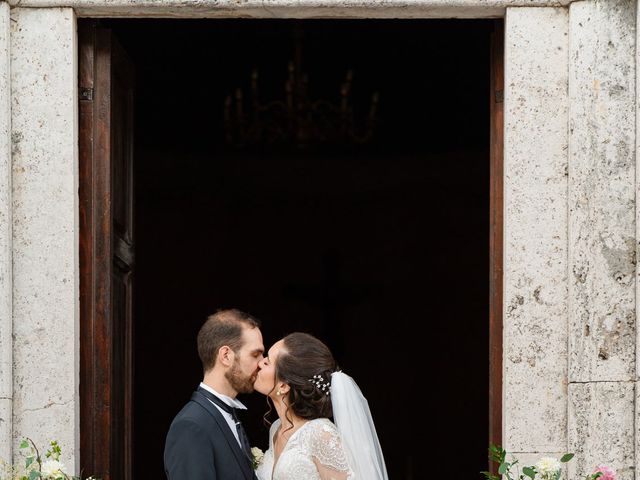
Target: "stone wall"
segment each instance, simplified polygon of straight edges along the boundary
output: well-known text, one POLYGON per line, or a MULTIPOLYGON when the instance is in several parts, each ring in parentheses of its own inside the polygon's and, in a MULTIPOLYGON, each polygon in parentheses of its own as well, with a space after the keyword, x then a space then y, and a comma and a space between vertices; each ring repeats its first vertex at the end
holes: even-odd
POLYGON ((10 10, 8 4, 0 2, 0 458, 5 459, 11 458, 12 406, 13 389, 12 354, 12 233, 11 178, 11 158, 10 127, 11 123, 10 92, 10 10))
POLYGON ((11 23, 12 173, 13 237, 13 426, 14 456, 19 456, 16 447, 20 439, 28 434, 40 446, 56 438, 65 448, 65 463, 74 465, 78 434, 79 309, 78 266, 78 222, 77 83, 76 20, 73 10, 68 8, 29 9, 15 8, 11 10, 11 23))
POLYGON ((581 478, 600 461, 617 467, 621 480, 635 478, 635 449, 636 316, 636 63, 636 1, 630 0, 574 2, 569 9, 510 8, 507 12, 506 30, 505 113, 505 228, 504 443, 508 451, 522 453, 521 458, 534 459, 543 454, 576 453, 576 459, 569 463, 569 478, 581 478))
POLYGON ((595 460, 615 465, 622 479, 634 479, 635 447, 634 417, 636 366, 636 233, 635 210, 636 201, 635 166, 636 2, 632 0, 575 2, 570 8, 570 58, 569 93, 570 97, 569 222, 569 404, 568 449, 577 453, 577 461, 571 463, 570 473, 582 476, 595 460))

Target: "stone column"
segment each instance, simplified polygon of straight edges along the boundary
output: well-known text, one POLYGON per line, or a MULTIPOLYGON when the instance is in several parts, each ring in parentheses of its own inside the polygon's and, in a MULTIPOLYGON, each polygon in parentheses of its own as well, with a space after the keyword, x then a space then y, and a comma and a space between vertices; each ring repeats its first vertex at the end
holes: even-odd
POLYGON ((589 474, 598 462, 610 464, 618 471, 620 480, 634 479, 634 413, 636 369, 635 200, 635 0, 589 0, 571 4, 570 10, 570 84, 569 237, 569 306, 570 324, 569 347, 569 450, 576 453, 576 458, 568 466, 573 479, 589 474))
POLYGON ((13 390, 12 353, 13 349, 12 342, 12 231, 11 182, 11 144, 10 140, 11 128, 10 69, 10 11, 8 3, 0 2, 0 9, 0 460, 10 461, 12 457, 12 404, 13 390))
MULTIPOLYGON (((635 457, 635 466, 636 478, 640 478, 640 388, 639 382, 640 367, 640 353, 638 350, 640 343, 639 339, 640 333, 640 329, 636 329, 636 352, 635 401, 635 457)), ((640 53, 640 2, 636 2, 636 9, 636 98, 636 159, 640 158, 640 53)), ((640 318, 640 313, 638 310, 638 299, 640 299, 640 281, 638 280, 640 273, 640 269, 638 265, 640 238, 640 210, 636 207, 636 248, 635 252, 636 267, 635 271, 636 279, 636 326, 640 318)), ((635 197, 637 206, 640 198, 640 178, 636 172, 636 192, 635 197)))
POLYGON ((76 22, 73 10, 69 8, 16 8, 11 10, 11 75, 13 166, 13 296, 14 340, 13 362, 14 376, 13 397, 14 458, 19 455, 15 448, 18 441, 27 435, 43 447, 50 440, 58 440, 63 450, 63 460, 70 472, 76 468, 79 432, 78 399, 79 340, 78 233, 77 73, 76 22))
POLYGON ((540 455, 558 455, 566 451, 567 395, 567 346, 568 324, 567 260, 568 76, 568 11, 563 8, 511 8, 507 10, 505 31, 505 110, 504 190, 505 218, 504 269, 504 398, 503 441, 505 449, 525 462, 535 461, 540 455))

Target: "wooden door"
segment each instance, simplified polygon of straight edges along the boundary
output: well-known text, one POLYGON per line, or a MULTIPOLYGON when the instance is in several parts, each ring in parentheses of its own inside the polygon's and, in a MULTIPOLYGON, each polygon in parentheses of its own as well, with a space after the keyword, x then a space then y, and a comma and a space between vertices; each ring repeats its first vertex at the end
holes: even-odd
POLYGON ((132 63, 109 29, 99 27, 96 21, 79 21, 79 32, 80 200, 80 338, 80 407, 81 411, 80 452, 81 468, 86 475, 93 474, 104 480, 127 480, 132 478, 133 392, 133 323, 132 294, 134 271, 133 194, 133 92, 134 80, 132 63))
MULTIPOLYGON (((504 87, 504 20, 496 20, 491 40, 490 111, 491 118, 490 137, 490 298, 490 350, 489 423, 489 442, 502 445, 502 398, 503 310, 502 306, 503 298, 503 149, 504 137, 503 133, 504 123, 503 107, 504 87)), ((495 472, 495 465, 491 464, 490 469, 495 472)))

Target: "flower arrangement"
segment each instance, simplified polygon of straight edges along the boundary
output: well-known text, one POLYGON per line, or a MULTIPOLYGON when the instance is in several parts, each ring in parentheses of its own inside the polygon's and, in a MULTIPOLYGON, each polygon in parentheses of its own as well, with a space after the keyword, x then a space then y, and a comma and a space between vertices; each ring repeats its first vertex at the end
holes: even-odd
POLYGON ((262 462, 264 455, 263 451, 259 448, 258 447, 255 447, 251 448, 253 470, 257 469, 261 462, 262 462))
MULTIPOLYGON (((82 477, 75 476, 71 476, 65 472, 65 467, 60 461, 61 449, 57 441, 50 441, 50 447, 45 454, 45 459, 42 458, 38 449, 35 444, 30 438, 21 440, 20 449, 27 451, 27 456, 25 460, 25 465, 21 468, 4 462, 0 463, 0 480, 82 480, 82 477)), ((99 480, 95 477, 91 475, 84 480, 99 480)))
MULTIPOLYGON (((533 480, 560 480, 562 473, 562 464, 570 461, 575 456, 571 452, 562 456, 559 460, 552 457, 543 457, 534 465, 522 467, 522 472, 520 472, 518 459, 513 459, 510 463, 506 459, 507 452, 499 446, 491 444, 489 448, 489 457, 491 461, 498 464, 498 476, 486 471, 480 472, 484 476, 486 480, 501 480, 501 476, 505 476, 507 480, 526 480, 527 478, 533 480), (515 466, 517 473, 512 472, 515 466)), ((616 480, 616 472, 611 467, 604 465, 598 465, 593 472, 585 477, 585 480, 616 480)))

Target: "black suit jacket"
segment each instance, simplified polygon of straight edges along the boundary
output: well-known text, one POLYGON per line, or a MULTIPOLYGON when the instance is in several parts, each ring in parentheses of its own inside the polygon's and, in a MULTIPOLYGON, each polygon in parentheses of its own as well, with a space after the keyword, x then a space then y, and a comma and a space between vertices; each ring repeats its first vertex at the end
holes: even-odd
POLYGON ((228 424, 217 408, 197 390, 188 402, 173 420, 166 438, 164 454, 165 472, 169 480, 256 480, 251 463, 241 449, 228 424))

